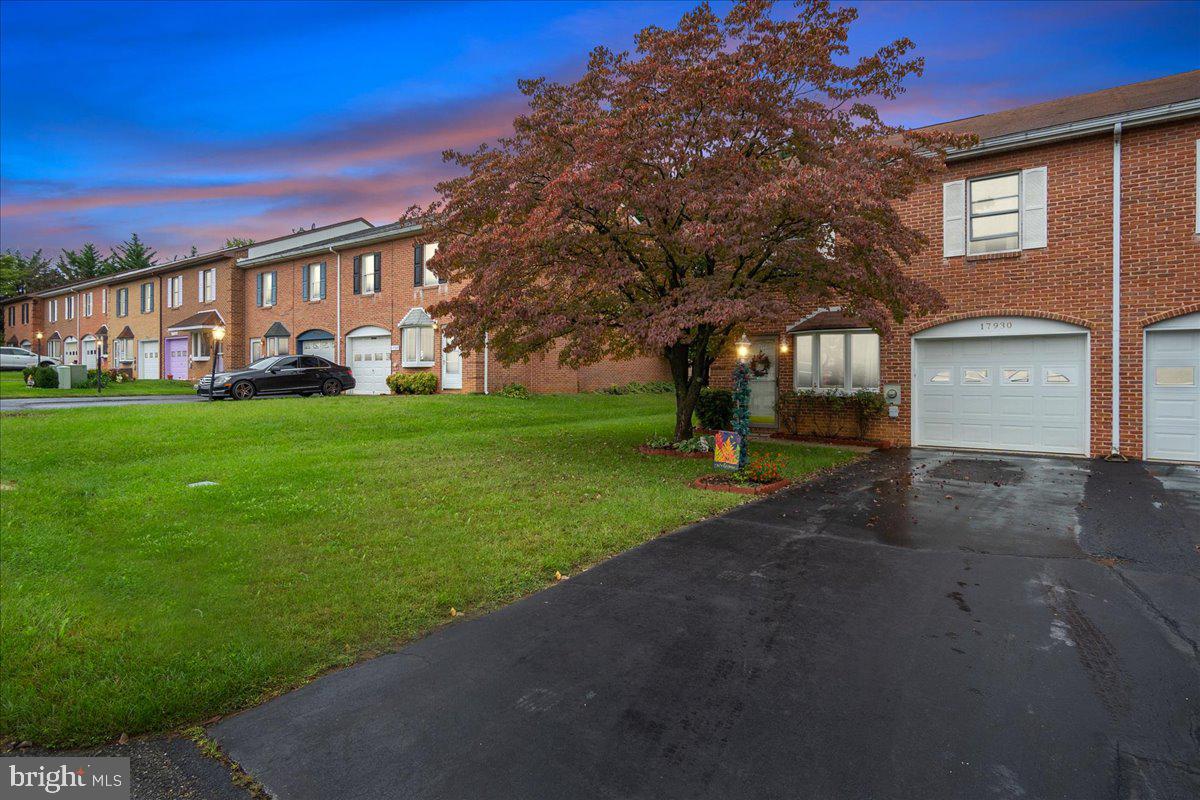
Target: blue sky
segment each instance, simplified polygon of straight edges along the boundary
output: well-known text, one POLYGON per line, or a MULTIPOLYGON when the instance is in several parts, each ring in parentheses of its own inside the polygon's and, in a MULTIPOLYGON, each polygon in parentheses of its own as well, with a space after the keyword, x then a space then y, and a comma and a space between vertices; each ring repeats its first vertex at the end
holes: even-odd
MULTIPOLYGON (((367 3, 33 3, 0 1, 0 246, 50 252, 92 241, 106 247, 136 231, 165 255, 215 247, 230 235, 266 238, 305 225, 363 215, 378 223, 396 218, 409 204, 431 200, 433 183, 449 173, 439 155, 446 147, 469 148, 503 133, 521 105, 514 83, 521 77, 568 78, 578 73, 591 46, 630 47, 633 32, 649 24, 672 25, 694 2, 367 3)), ((893 121, 915 126, 1166 75, 1200 66, 1200 2, 987 2, 862 2, 850 46, 860 54, 902 35, 912 38, 927 61, 926 75, 884 113, 893 121)))

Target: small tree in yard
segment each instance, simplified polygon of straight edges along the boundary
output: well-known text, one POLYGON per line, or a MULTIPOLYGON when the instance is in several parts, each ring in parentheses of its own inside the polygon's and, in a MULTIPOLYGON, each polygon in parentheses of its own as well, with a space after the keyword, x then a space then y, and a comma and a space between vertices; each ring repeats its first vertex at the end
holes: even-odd
POLYGON ((446 152, 466 173, 439 185, 440 201, 405 215, 429 223, 423 239, 440 243, 430 265, 440 278, 465 284, 461 294, 431 309, 448 320, 444 329, 466 353, 488 347, 505 363, 561 345, 560 361, 571 366, 647 352, 663 355, 670 365, 676 396, 675 440, 691 437, 693 411, 714 359, 753 320, 785 318, 834 300, 885 330, 890 320, 938 305, 936 292, 902 275, 901 266, 924 245, 924 238, 901 222, 895 205, 943 167, 939 154, 966 141, 939 134, 917 134, 884 124, 867 99, 897 97, 904 79, 922 72, 922 59, 908 57, 913 43, 903 38, 856 62, 842 65, 853 8, 832 8, 822 0, 799 4, 790 19, 772 20, 767 0, 746 0, 720 19, 704 4, 692 11, 672 31, 650 26, 636 36, 636 55, 594 49, 585 74, 572 84, 522 80, 530 111, 514 120, 514 135, 469 153, 446 152))

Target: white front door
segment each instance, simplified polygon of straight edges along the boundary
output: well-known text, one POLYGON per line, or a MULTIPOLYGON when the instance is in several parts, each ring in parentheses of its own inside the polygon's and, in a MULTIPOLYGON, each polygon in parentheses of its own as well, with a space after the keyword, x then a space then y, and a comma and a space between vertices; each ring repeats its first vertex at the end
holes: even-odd
POLYGON ((96 369, 98 362, 98 350, 96 338, 89 336, 82 338, 83 363, 87 369, 96 369))
POLYGON ((138 358, 138 379, 158 379, 160 375, 159 341, 155 340, 139 341, 138 358))
POLYGON ((391 372, 390 349, 391 342, 389 336, 360 336, 347 338, 348 363, 356 382, 353 394, 386 394, 390 392, 385 381, 391 372))
POLYGON ((1146 359, 1145 382, 1146 392, 1145 457, 1149 459, 1200 462, 1200 330, 1152 330, 1146 332, 1146 359))
POLYGON ((65 340, 64 347, 64 364, 79 364, 79 341, 72 337, 65 340))
POLYGON ((334 361, 334 339, 320 339, 318 340, 306 340, 301 343, 301 354, 318 356, 326 359, 330 361, 334 361))
POLYGON ((750 423, 762 425, 774 425, 776 421, 775 413, 777 389, 777 354, 775 337, 753 338, 750 350, 748 365, 750 369, 750 423))
MULTIPOLYGON (((462 389, 462 361, 461 352, 457 347, 447 352, 443 349, 442 354, 441 389, 462 389)), ((442 336, 442 343, 443 348, 450 346, 452 340, 442 336)))
POLYGON ((917 339, 915 350, 914 398, 916 407, 915 445, 1087 455, 1088 449, 1086 401, 1088 381, 1085 334, 1060 335, 917 339))

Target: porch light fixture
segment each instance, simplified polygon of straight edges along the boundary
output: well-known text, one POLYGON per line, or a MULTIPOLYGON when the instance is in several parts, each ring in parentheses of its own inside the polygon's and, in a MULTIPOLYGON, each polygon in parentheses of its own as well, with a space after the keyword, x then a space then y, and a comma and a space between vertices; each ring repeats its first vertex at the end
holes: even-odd
POLYGON ((218 325, 212 329, 213 347, 213 351, 210 355, 211 364, 210 383, 210 401, 215 401, 215 369, 218 357, 220 343, 223 339, 225 335, 225 331, 224 327, 218 325))
POLYGON ((41 345, 43 337, 43 333, 39 330, 35 335, 37 340, 38 354, 38 361, 40 362, 42 355, 41 345))
POLYGON ((751 342, 748 336, 744 332, 737 344, 737 356, 739 361, 745 362, 749 356, 751 346, 751 342))
POLYGON ((788 338, 785 334, 780 340, 779 349, 780 353, 785 354, 789 352, 788 338))

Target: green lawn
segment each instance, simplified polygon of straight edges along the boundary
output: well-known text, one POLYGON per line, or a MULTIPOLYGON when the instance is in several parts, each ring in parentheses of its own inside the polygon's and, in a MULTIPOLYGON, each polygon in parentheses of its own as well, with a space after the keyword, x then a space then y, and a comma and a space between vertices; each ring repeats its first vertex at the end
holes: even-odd
MULTIPOLYGON (((711 468, 707 461, 640 455, 633 448, 650 435, 672 429, 672 402, 665 396, 539 396, 527 401, 477 396, 298 398, 255 402, 77 409, 0 415, 0 736, 51 746, 84 745, 128 733, 158 731, 249 705, 331 668, 408 640, 450 620, 450 609, 478 611, 518 598, 578 569, 668 530, 743 502, 743 496, 690 489, 687 480, 711 468), (218 486, 187 488, 188 482, 215 480, 218 486)), ((758 448, 784 453, 795 477, 852 459, 845 451, 783 444, 758 448)))
MULTIPOLYGON (((186 381, 164 380, 137 380, 118 383, 113 383, 104 387, 103 396, 131 396, 181 394, 189 394, 194 392, 193 384, 186 381)), ((82 396, 98 394, 96 388, 46 389, 29 388, 24 382, 20 371, 0 371, 0 397, 6 398, 82 396)))

